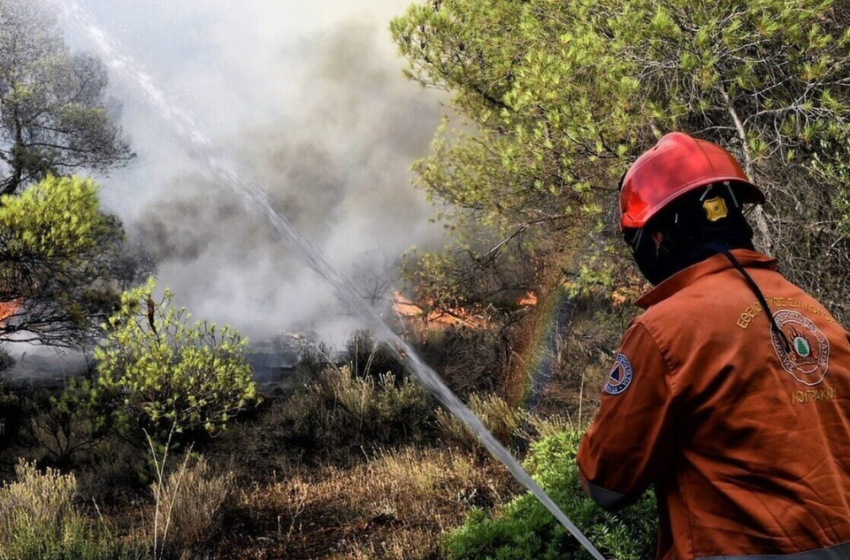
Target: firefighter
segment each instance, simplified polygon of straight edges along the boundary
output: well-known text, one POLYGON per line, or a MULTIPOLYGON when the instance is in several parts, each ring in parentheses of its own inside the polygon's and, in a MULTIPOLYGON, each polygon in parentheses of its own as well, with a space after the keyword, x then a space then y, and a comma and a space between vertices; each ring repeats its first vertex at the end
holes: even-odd
POLYGON ((581 445, 578 460, 583 483, 590 496, 604 508, 615 511, 635 501, 651 484, 657 491, 660 518, 658 558, 666 560, 850 560, 850 337, 822 304, 778 273, 776 260, 755 251, 743 208, 766 200, 731 154, 721 147, 680 133, 671 133, 635 162, 621 182, 621 229, 640 270, 654 288, 636 303, 646 311, 631 323, 621 343, 602 393, 600 407, 581 445))

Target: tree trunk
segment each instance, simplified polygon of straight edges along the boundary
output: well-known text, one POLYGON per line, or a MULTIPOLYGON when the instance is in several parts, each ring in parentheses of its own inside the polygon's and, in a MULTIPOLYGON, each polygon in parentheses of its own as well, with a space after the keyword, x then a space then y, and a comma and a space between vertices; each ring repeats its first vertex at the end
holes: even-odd
POLYGON ((23 127, 20 118, 18 107, 16 106, 14 111, 15 125, 15 145, 13 148, 13 175, 11 183, 9 186, 10 190, 10 194, 14 194, 20 186, 22 180, 24 163, 24 156, 23 127))
MULTIPOLYGON (((720 92, 726 105, 728 111, 733 121, 739 138, 741 142, 741 147, 744 158, 745 168, 745 172, 751 181, 755 181, 752 157, 747 144, 746 133, 743 122, 735 109, 731 99, 724 86, 720 86, 720 92)), ((762 206, 757 206, 754 212, 756 223, 762 242, 767 252, 770 253, 773 247, 773 238, 762 206)))
POLYGON ((15 130, 15 142, 11 149, 11 159, 12 175, 8 180, 4 182, 0 188, 0 195, 10 195, 15 193, 20 187, 23 177, 24 160, 23 156, 25 148, 23 138, 23 127, 20 118, 17 106, 13 109, 13 115, 15 130))

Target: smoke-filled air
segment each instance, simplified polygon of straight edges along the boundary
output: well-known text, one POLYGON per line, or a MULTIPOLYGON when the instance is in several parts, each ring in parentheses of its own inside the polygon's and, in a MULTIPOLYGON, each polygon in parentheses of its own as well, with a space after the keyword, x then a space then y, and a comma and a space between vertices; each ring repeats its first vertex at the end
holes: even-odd
MULTIPOLYGON (((263 185, 275 209, 285 214, 371 297, 377 284, 385 287, 378 295, 385 310, 389 308, 392 286, 400 288, 396 270, 400 254, 415 246, 441 246, 443 229, 430 222, 435 210, 424 201, 424 194, 411 188, 411 164, 425 155, 440 117, 439 95, 405 81, 385 23, 370 9, 344 10, 312 32, 290 30, 289 13, 305 7, 255 6, 249 11, 280 22, 266 31, 273 38, 256 38, 239 30, 250 17, 242 13, 236 22, 228 22, 227 10, 200 3, 194 9, 182 7, 194 18, 210 17, 203 29, 232 25, 232 34, 215 42, 198 33, 188 61, 175 51, 156 58, 168 66, 149 70, 167 80, 168 71, 178 74, 176 93, 186 101, 196 119, 210 119, 218 146, 263 185), (222 73, 233 64, 241 75, 230 79, 222 73), (261 46, 272 51, 255 55, 261 46)), ((130 136, 137 139, 138 162, 103 182, 118 185, 121 195, 104 197, 129 218, 125 222, 132 241, 141 245, 156 262, 159 279, 179 293, 179 301, 214 320, 234 324, 253 337, 265 338, 283 331, 316 331, 341 343, 353 324, 304 266, 293 261, 291 249, 276 240, 268 224, 250 221, 236 196, 181 154, 175 142, 134 98, 128 97, 123 111, 130 136), (159 184, 151 185, 140 169, 150 170, 159 184)), ((160 29, 152 12, 123 32, 147 36, 155 48, 160 29)), ((121 9, 103 7, 105 21, 122 21, 121 9)))

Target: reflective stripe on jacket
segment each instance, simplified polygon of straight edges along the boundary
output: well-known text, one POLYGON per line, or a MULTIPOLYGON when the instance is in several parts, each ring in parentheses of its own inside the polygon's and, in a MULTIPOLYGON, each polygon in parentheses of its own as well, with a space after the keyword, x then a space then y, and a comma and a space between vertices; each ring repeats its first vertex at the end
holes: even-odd
POLYGON ((578 460, 583 480, 592 497, 604 507, 616 509, 637 498, 651 484, 657 489, 661 519, 658 557, 667 560, 823 560, 850 559, 850 337, 821 304, 776 272, 776 261, 753 251, 737 250, 733 253, 762 290, 777 322, 791 344, 790 349, 772 332, 766 313, 740 273, 720 254, 676 274, 637 302, 647 311, 629 326, 604 389, 600 407, 581 445, 578 460))

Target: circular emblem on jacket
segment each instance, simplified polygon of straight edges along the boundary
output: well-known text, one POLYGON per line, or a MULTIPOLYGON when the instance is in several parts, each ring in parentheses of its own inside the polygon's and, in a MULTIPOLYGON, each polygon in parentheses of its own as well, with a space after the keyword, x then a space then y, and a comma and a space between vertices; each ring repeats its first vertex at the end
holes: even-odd
POLYGON ((609 375, 608 380, 604 388, 605 392, 612 395, 618 395, 624 392, 629 386, 632 380, 633 372, 632 367, 627 357, 622 354, 617 354, 614 367, 609 375))
POLYGON ((813 386, 822 382, 827 373, 829 364, 830 348, 829 341, 815 323, 798 312, 787 310, 781 310, 774 314, 777 325, 786 336, 791 345, 790 351, 786 351, 783 342, 777 334, 772 333, 772 340, 774 348, 784 369, 799 382, 808 386, 813 386))

